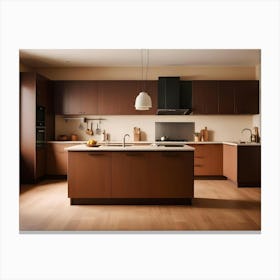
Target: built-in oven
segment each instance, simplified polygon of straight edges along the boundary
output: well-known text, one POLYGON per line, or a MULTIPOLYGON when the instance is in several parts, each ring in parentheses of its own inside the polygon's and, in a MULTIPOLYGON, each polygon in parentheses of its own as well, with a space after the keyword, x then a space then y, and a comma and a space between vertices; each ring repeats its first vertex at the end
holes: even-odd
POLYGON ((46 132, 45 134, 46 130, 45 127, 36 127, 36 147, 43 147, 45 145, 46 141, 46 132))
POLYGON ((41 147, 45 145, 46 141, 46 136, 45 117, 45 107, 41 106, 37 106, 36 109, 36 147, 41 147))

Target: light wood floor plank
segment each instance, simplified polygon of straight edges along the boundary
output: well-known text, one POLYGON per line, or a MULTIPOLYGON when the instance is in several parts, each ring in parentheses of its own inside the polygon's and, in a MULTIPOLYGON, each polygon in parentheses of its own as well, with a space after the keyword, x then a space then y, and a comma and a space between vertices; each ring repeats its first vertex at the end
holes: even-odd
POLYGON ((195 196, 192 206, 176 205, 78 205, 71 205, 67 195, 67 181, 59 181, 49 180, 33 186, 21 185, 20 203, 19 207, 20 227, 20 231, 116 231, 121 230, 136 231, 165 230, 163 231, 184 230, 261 230, 261 188, 238 188, 231 182, 227 180, 195 180, 195 196))

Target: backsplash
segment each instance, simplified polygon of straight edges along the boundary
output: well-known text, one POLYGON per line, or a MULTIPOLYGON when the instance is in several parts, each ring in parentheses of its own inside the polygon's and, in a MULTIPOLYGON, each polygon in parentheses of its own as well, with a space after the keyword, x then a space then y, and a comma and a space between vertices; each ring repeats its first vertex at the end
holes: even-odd
MULTIPOLYGON (((155 122, 195 122, 195 132, 198 132, 206 126, 209 131, 209 141, 238 141, 244 138, 241 134, 241 130, 244 128, 251 128, 256 124, 254 121, 254 116, 250 115, 201 115, 197 116, 193 115, 183 116, 150 116, 136 116, 133 115, 129 116, 80 116, 92 119, 101 118, 106 120, 101 120, 100 128, 110 135, 110 141, 121 141, 124 134, 128 133, 130 137, 129 141, 133 141, 133 128, 137 127, 141 128, 141 141, 155 141, 155 122)), ((94 134, 93 136, 86 134, 87 123, 81 123, 81 121, 76 119, 70 120, 64 120, 64 116, 57 115, 55 118, 55 138, 57 139, 59 135, 65 135, 70 136, 74 134, 78 135, 78 140, 86 140, 94 138, 98 141, 102 140, 102 135, 98 135, 94 134)), ((98 121, 94 120, 95 121, 89 121, 88 127, 89 129, 92 122, 94 132, 97 127, 98 121)))

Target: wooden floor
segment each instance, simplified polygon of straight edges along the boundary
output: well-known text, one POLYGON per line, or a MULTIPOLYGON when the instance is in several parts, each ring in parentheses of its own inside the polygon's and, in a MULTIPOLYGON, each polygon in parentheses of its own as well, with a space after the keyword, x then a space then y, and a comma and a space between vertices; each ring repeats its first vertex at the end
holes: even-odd
POLYGON ((162 231, 177 230, 196 230, 261 230, 261 188, 237 188, 232 182, 225 180, 195 180, 195 196, 192 206, 182 206, 136 205, 71 205, 67 196, 67 181, 45 181, 35 186, 22 186, 22 189, 19 200, 20 204, 19 222, 21 231, 117 231, 122 230, 139 231, 164 230, 162 231))

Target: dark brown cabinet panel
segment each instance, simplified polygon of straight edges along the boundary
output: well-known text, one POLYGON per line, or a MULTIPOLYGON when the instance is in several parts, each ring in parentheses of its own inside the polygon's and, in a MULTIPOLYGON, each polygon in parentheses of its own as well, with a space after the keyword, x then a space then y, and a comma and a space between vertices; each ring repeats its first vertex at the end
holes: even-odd
POLYGON ((244 186, 245 187, 260 187, 261 185, 261 147, 259 146, 238 146, 238 165, 237 169, 238 177, 238 186, 240 187, 244 186))
POLYGON ((63 81, 59 82, 54 82, 55 110, 56 114, 98 114, 98 87, 97 82, 79 81, 63 81))
POLYGON ((150 159, 150 152, 113 152, 112 155, 112 177, 114 178, 112 181, 112 198, 147 198, 151 197, 151 185, 146 181, 150 176, 148 163, 150 159))
POLYGON ((252 80, 248 81, 244 80, 245 81, 193 81, 193 90, 192 94, 193 108, 193 113, 196 114, 259 114, 259 82, 252 80))
POLYGON ((123 199, 130 198, 134 199, 147 198, 192 198, 194 193, 193 176, 193 152, 145 152, 136 151, 106 152, 101 151, 97 152, 68 152, 68 196, 71 198, 102 198, 123 199))
POLYGON ((182 198, 193 197, 193 152, 121 152, 119 153, 113 153, 112 170, 112 175, 113 179, 112 184, 112 197, 117 198, 182 198))
POLYGON ((150 158, 149 165, 150 175, 148 179, 149 184, 151 188, 151 196, 157 198, 182 198, 193 197, 193 152, 169 152, 155 152, 151 153, 150 158))
POLYGON ((55 81, 53 84, 53 89, 55 101, 55 113, 63 115, 71 114, 112 115, 148 115, 156 113, 157 103, 157 81, 148 81, 144 82, 146 91, 148 92, 151 97, 153 106, 152 109, 145 111, 137 111, 134 106, 136 97, 141 90, 143 90, 141 81, 55 81))
POLYGON ((219 100, 218 105, 219 103, 219 109, 218 107, 219 114, 235 114, 235 97, 234 82, 232 81, 219 81, 219 100))
POLYGON ((234 86, 235 96, 235 113, 240 114, 258 114, 259 112, 259 82, 257 81, 236 81, 234 86))
POLYGON ((226 177, 236 183, 238 187, 261 187, 261 147, 257 145, 248 146, 244 146, 240 145, 236 146, 224 144, 223 147, 223 156, 224 160, 223 165, 223 172, 226 177))
POLYGON ((219 114, 259 114, 259 81, 249 81, 243 80, 245 81, 219 81, 219 114))
POLYGON ((52 97, 49 80, 42 76, 34 72, 25 72, 20 74, 20 183, 35 183, 41 177, 45 175, 46 153, 45 146, 36 147, 36 107, 41 106, 45 107, 45 139, 47 140, 54 135, 54 121, 52 97))
POLYGON ((68 152, 68 196, 72 198, 107 198, 111 196, 111 153, 105 152, 68 152))
POLYGON ((67 175, 67 168, 68 152, 64 149, 78 144, 71 143, 67 144, 62 142, 60 143, 48 143, 47 146, 47 155, 46 170, 46 174, 49 175, 67 175))
POLYGON ((194 157, 194 175, 197 176, 222 176, 223 174, 223 148, 222 144, 191 144, 189 145, 195 148, 194 157))
POLYGON ((139 81, 100 81, 98 90, 99 92, 99 114, 104 115, 150 115, 156 113, 157 105, 157 81, 147 81, 143 82, 139 81), (146 90, 151 97, 152 101, 152 109, 145 111, 139 111, 135 109, 135 100, 140 91, 144 91, 142 90, 146 90))
POLYGON ((192 95, 192 99, 193 113, 196 114, 218 114, 218 81, 193 81, 192 95))

